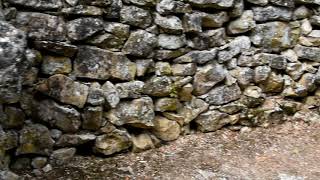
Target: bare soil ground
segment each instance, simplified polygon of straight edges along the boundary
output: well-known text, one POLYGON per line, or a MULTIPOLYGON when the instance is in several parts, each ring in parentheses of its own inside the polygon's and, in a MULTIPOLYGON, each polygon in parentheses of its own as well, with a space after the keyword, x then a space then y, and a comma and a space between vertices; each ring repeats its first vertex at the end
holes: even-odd
POLYGON ((203 134, 195 134, 183 137, 162 147, 137 154, 131 153, 120 154, 113 157, 104 158, 100 157, 88 157, 78 156, 69 164, 63 167, 58 167, 38 179, 59 180, 87 180, 91 179, 98 180, 129 179, 146 180, 160 179, 177 180, 258 180, 320 180, 320 125, 311 125, 301 122, 286 122, 284 124, 269 128, 256 128, 251 131, 232 131, 226 128, 213 133, 203 134))

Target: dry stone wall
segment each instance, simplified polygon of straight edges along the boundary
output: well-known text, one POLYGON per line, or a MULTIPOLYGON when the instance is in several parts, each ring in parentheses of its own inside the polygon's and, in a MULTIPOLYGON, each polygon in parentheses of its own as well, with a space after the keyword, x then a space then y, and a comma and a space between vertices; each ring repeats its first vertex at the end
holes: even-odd
MULTIPOLYGON (((308 122, 319 121, 320 92, 318 88, 320 81, 320 0, 315 0, 2 0, 0 11, 0 169, 34 168, 36 173, 50 170, 51 165, 60 165, 66 162, 77 152, 101 155, 109 155, 128 150, 138 152, 159 146, 161 142, 173 140, 196 131, 207 132, 215 131, 225 126, 238 130, 244 126, 267 126, 291 119, 301 119, 308 122)), ((15 177, 9 171, 1 171, 0 177, 15 177)))

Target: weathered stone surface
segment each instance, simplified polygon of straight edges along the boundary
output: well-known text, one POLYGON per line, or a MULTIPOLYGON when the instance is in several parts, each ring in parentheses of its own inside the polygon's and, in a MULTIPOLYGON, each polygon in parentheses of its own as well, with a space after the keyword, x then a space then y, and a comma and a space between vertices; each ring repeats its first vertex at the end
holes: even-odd
POLYGON ((320 4, 319 0, 296 0, 297 3, 304 4, 311 4, 320 5, 320 4))
POLYGON ((237 122, 238 118, 233 117, 225 113, 222 113, 218 111, 214 110, 203 113, 195 119, 196 124, 198 125, 198 129, 203 132, 210 132, 215 131, 230 123, 234 123, 237 122))
POLYGON ((11 25, 3 21, 0 21, 0 39, 1 43, 0 48, 0 90, 0 103, 14 103, 18 101, 21 93, 21 82, 22 78, 21 76, 21 72, 24 68, 21 63, 23 62, 23 54, 25 51, 26 45, 26 37, 25 33, 15 28, 11 25))
POLYGON ((232 76, 237 79, 238 84, 241 86, 246 86, 250 84, 252 81, 253 83, 254 73, 253 69, 252 69, 248 67, 238 67, 234 69, 230 71, 229 71, 231 76, 232 76))
POLYGON ((229 43, 222 47, 220 48, 222 49, 218 54, 218 61, 221 62, 226 62, 230 60, 235 56, 242 52, 242 51, 249 50, 251 46, 251 42, 249 38, 246 36, 238 36, 229 43))
POLYGON ((228 28, 228 33, 233 34, 245 33, 245 32, 249 31, 254 28, 255 28, 256 24, 253 18, 254 16, 253 11, 249 10, 245 10, 239 18, 229 23, 228 28))
POLYGON ((192 6, 195 6, 199 8, 216 8, 220 9, 229 8, 233 6, 234 2, 234 0, 188 0, 188 2, 190 2, 192 6))
POLYGON ((88 130, 98 130, 102 125, 104 120, 103 117, 103 108, 99 106, 97 107, 86 107, 82 115, 82 120, 83 120, 82 124, 82 128, 88 130))
POLYGON ((46 14, 42 13, 30 12, 19 12, 16 17, 14 24, 19 28, 27 32, 29 38, 37 40, 52 41, 62 41, 66 40, 66 26, 64 20, 60 17, 46 14))
POLYGON ((174 13, 180 14, 181 13, 190 13, 192 10, 190 5, 185 3, 181 1, 173 0, 162 0, 158 3, 157 4, 156 9, 159 13, 164 15, 174 13))
POLYGON ((78 41, 85 40, 92 36, 103 29, 103 22, 101 19, 95 18, 91 18, 87 17, 89 18, 80 18, 70 21, 67 25, 67 29, 68 37, 73 41, 78 41))
POLYGON ((113 132, 99 136, 97 138, 95 143, 94 150, 99 153, 101 153, 105 155, 110 155, 120 151, 125 150, 131 147, 132 145, 132 143, 130 139, 130 135, 125 131, 119 130, 114 130, 113 132))
POLYGON ((184 14, 182 21, 183 29, 184 27, 184 32, 190 32, 197 33, 202 32, 202 18, 200 14, 198 13, 187 13, 189 14, 184 14))
POLYGON ((120 83, 116 84, 115 86, 117 90, 119 93, 119 97, 122 98, 137 98, 141 97, 143 90, 144 86, 144 82, 142 81, 130 81, 132 82, 120 83))
POLYGON ((155 114, 154 111, 154 107, 152 99, 149 97, 142 97, 142 98, 131 100, 133 101, 129 101, 121 102, 115 109, 111 109, 107 114, 107 117, 110 122, 118 126, 120 126, 126 124, 133 126, 142 128, 153 127, 154 125, 154 118, 155 114))
POLYGON ((148 95, 159 97, 169 96, 172 93, 174 93, 174 86, 171 79, 170 78, 166 76, 163 76, 159 77, 156 76, 152 77, 145 82, 144 90, 143 92, 148 95))
POLYGON ((85 134, 81 133, 83 134, 64 134, 60 137, 56 143, 56 146, 60 147, 73 146, 78 146, 87 143, 96 139, 96 136, 92 134, 87 133, 85 134))
POLYGON ((124 53, 130 55, 140 57, 148 57, 153 50, 153 48, 155 48, 157 44, 157 39, 155 35, 146 31, 142 30, 137 30, 139 31, 132 32, 129 38, 125 44, 122 50, 124 53))
POLYGON ((123 46, 125 42, 124 39, 122 39, 112 34, 108 33, 103 33, 105 34, 100 34, 87 41, 88 43, 99 47, 103 49, 107 49, 113 51, 120 51, 123 46))
POLYGON ((187 102, 184 103, 182 108, 178 109, 178 114, 182 116, 183 118, 183 123, 186 124, 190 123, 193 120, 197 117, 203 112, 207 110, 209 106, 206 102, 200 99, 193 97, 191 101, 187 102))
POLYGON ((183 30, 182 23, 182 21, 176 16, 162 16, 158 14, 156 14, 155 19, 155 24, 157 24, 163 32, 168 33, 177 34, 181 34, 183 30))
POLYGON ((36 169, 40 169, 44 167, 47 163, 47 158, 45 157, 37 157, 33 158, 31 163, 32 167, 36 169))
POLYGON ((201 67, 199 67, 197 72, 195 75, 193 83, 194 91, 193 93, 197 95, 202 95, 206 93, 217 84, 225 79, 226 75, 226 71, 223 67, 222 65, 216 64, 211 64, 201 67))
POLYGON ((148 73, 153 71, 154 65, 154 61, 151 59, 140 59, 142 60, 137 60, 135 61, 137 66, 137 76, 140 77, 141 77, 147 74, 148 73))
POLYGON ((305 6, 303 5, 295 9, 295 10, 293 14, 293 18, 296 19, 302 19, 310 17, 312 14, 312 12, 305 6))
POLYGON ((34 41, 34 45, 37 49, 46 51, 52 53, 54 53, 61 56, 72 57, 76 54, 78 49, 77 46, 72 45, 64 42, 43 41, 34 41))
POLYGON ((279 6, 282 6, 291 8, 295 6, 295 0, 270 0, 271 3, 279 6))
POLYGON ((175 111, 179 108, 180 104, 179 100, 175 98, 160 98, 155 101, 155 111, 163 112, 168 111, 175 111))
POLYGON ((101 88, 101 85, 100 84, 95 82, 90 85, 89 91, 87 99, 87 103, 88 103, 94 106, 103 105, 105 102, 104 92, 101 88))
POLYGON ((268 0, 245 0, 253 4, 260 5, 260 6, 264 6, 268 4, 268 0))
POLYGON ((211 105, 222 105, 236 100, 240 99, 241 93, 241 91, 238 85, 236 84, 235 84, 228 86, 226 85, 222 86, 218 86, 209 91, 207 94, 203 95, 206 102, 210 104, 211 105))
POLYGON ((0 173, 0 179, 7 180, 21 180, 22 178, 18 175, 10 171, 6 170, 1 170, 0 173))
POLYGON ((2 168, 4 166, 9 165, 4 162, 6 158, 3 157, 3 153, 5 153, 5 151, 10 150, 17 147, 18 145, 18 141, 19 141, 18 137, 18 133, 14 131, 4 131, 0 126, 0 153, 1 151, 0 160, 0 167, 2 168))
POLYGON ((89 88, 89 87, 85 85, 78 82, 73 81, 72 79, 66 76, 61 74, 57 74, 50 77, 39 85, 37 88, 37 90, 63 103, 64 103, 77 106, 77 107, 82 108, 86 102, 88 94, 89 88))
POLYGON ((71 72, 72 70, 72 66, 71 59, 66 57, 45 56, 44 56, 43 59, 42 66, 41 64, 41 69, 42 73, 50 75, 59 74, 67 74, 71 72))
POLYGON ((81 124, 80 113, 75 109, 70 106, 62 106, 51 100, 42 100, 38 102, 35 102, 34 104, 32 113, 32 117, 37 120, 41 122, 47 123, 54 127, 56 127, 65 132, 76 132, 79 128, 81 124))
POLYGON ((283 89, 284 81, 283 77, 279 74, 274 73, 276 72, 271 72, 271 73, 267 79, 266 81, 261 84, 261 88, 262 88, 264 92, 270 93, 281 92, 283 89))
POLYGON ((100 8, 93 6, 89 6, 79 5, 77 6, 66 8, 61 9, 61 12, 64 14, 68 15, 72 15, 89 16, 101 16, 103 14, 103 10, 100 8))
POLYGON ((172 70, 171 66, 169 62, 157 62, 155 65, 155 74, 158 76, 170 75, 172 74, 172 70))
POLYGON ((136 72, 136 65, 133 63, 125 56, 121 53, 108 51, 109 50, 104 50, 99 48, 88 46, 80 46, 79 51, 75 59, 74 64, 74 73, 77 77, 95 79, 106 80, 111 77, 122 80, 130 80, 134 79, 136 72))
POLYGON ((56 165, 60 166, 64 164, 66 164, 72 159, 76 152, 76 148, 64 148, 60 149, 53 151, 50 157, 50 163, 56 165))
POLYGON ((186 54, 175 59, 174 60, 173 62, 178 63, 193 63, 204 64, 215 59, 217 52, 216 48, 211 50, 197 51, 192 51, 186 54))
POLYGON ((49 155, 52 151, 54 140, 51 138, 49 130, 45 126, 38 124, 31 124, 33 125, 28 125, 24 126, 22 130, 20 131, 19 142, 19 146, 16 151, 16 154, 20 155, 25 154, 30 154, 49 155))
POLYGON ((115 108, 119 103, 120 101, 120 97, 119 93, 114 85, 109 81, 105 82, 101 88, 102 89, 106 104, 107 107, 115 108))
POLYGON ((290 21, 292 18, 292 11, 286 8, 273 6, 268 6, 264 7, 253 7, 254 19, 259 22, 272 21, 276 20, 283 21, 290 21))
POLYGON ((38 10, 53 10, 61 8, 63 4, 62 1, 63 0, 8 0, 8 2, 14 4, 14 5, 23 6, 28 8, 32 8, 38 10))
POLYGON ((121 10, 120 14, 121 18, 121 22, 127 24, 138 27, 143 28, 145 28, 149 26, 152 22, 152 17, 150 12, 141 8, 134 6, 124 6, 121 10))
POLYGON ((160 139, 164 141, 169 141, 176 140, 179 136, 181 132, 181 129, 179 124, 175 121, 170 120, 164 117, 158 116, 156 116, 154 122, 155 125, 152 132, 160 139))
POLYGON ((175 76, 192 76, 196 73, 197 67, 198 66, 194 63, 187 63, 185 64, 173 64, 171 68, 172 68, 172 74, 175 76))
POLYGON ((165 49, 169 49, 171 50, 178 49, 186 45, 186 40, 185 36, 181 35, 183 36, 172 35, 166 34, 160 34, 158 37, 158 43, 159 47, 161 47, 165 49))
POLYGON ((132 137, 132 146, 133 144, 132 151, 135 152, 139 152, 150 149, 155 148, 155 144, 154 146, 152 139, 150 135, 146 133, 142 133, 144 134, 134 135, 130 136, 132 137))
POLYGON ((79 1, 80 4, 91 5, 93 6, 106 7, 111 5, 113 1, 112 0, 76 0, 77 2, 79 1))
POLYGON ((229 16, 228 16, 227 12, 223 11, 213 14, 211 14, 200 12, 199 13, 202 19, 202 26, 208 28, 217 28, 222 27, 224 23, 225 23, 229 20, 229 16))
POLYGON ((297 39, 295 35, 296 32, 291 29, 289 25, 283 22, 280 22, 276 21, 274 22, 270 22, 263 24, 258 24, 254 30, 251 36, 252 43, 257 46, 261 47, 269 51, 278 51, 292 47, 296 43, 297 39))
POLYGON ((270 75, 271 71, 271 68, 268 66, 259 66, 255 68, 254 71, 254 79, 255 83, 259 83, 264 81, 267 80, 270 75))
POLYGON ((26 116, 22 110, 18 108, 11 106, 5 106, 3 110, 3 108, 1 104, 0 107, 0 122, 3 128, 21 128, 23 125, 25 120, 25 116, 26 116))
POLYGON ((260 53, 256 55, 259 60, 263 62, 267 62, 271 68, 277 69, 281 70, 286 69, 287 63, 287 57, 282 55, 271 54, 267 53, 260 53))
POLYGON ((294 50, 299 58, 308 60, 318 62, 320 62, 320 48, 316 47, 307 47, 299 45, 297 45, 294 49, 294 50))

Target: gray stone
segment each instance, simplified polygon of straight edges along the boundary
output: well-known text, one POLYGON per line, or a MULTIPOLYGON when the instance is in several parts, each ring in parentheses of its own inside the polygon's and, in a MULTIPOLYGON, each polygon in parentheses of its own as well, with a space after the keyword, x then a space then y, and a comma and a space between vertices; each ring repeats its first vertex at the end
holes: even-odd
POLYGON ((23 126, 25 119, 26 116, 22 110, 18 108, 11 106, 5 106, 4 108, 4 112, 1 112, 2 111, 2 107, 0 106, 0 122, 3 128, 20 128, 23 126))
POLYGON ((68 37, 73 41, 80 41, 85 40, 92 36, 103 29, 103 21, 100 19, 96 18, 92 18, 88 17, 89 18, 80 18, 70 21, 67 25, 67 29, 68 37))
POLYGON ((114 35, 121 39, 125 40, 129 37, 130 33, 130 25, 120 23, 116 22, 105 22, 104 25, 104 29, 105 31, 114 35))
POLYGON ((27 125, 23 127, 24 128, 20 131, 19 142, 19 146, 16 151, 16 155, 30 154, 49 155, 52 151, 54 140, 51 138, 49 130, 45 126, 38 124, 30 124, 32 125, 27 125))
POLYGON ((233 18, 235 17, 239 17, 243 14, 244 10, 244 0, 235 0, 235 1, 234 5, 229 13, 229 16, 233 18))
POLYGON ((245 33, 245 32, 249 31, 255 27, 256 25, 255 20, 254 22, 253 15, 254 17, 253 11, 249 10, 247 10, 243 12, 243 13, 239 18, 235 20, 230 22, 228 26, 228 33, 233 34, 245 33))
POLYGON ((56 127, 65 132, 76 132, 79 128, 81 124, 80 113, 75 109, 70 106, 62 106, 51 100, 42 100, 34 103, 33 108, 32 117, 37 120, 41 122, 47 123, 54 127, 56 127))
POLYGON ((21 6, 38 10, 55 10, 61 8, 63 5, 62 0, 8 0, 9 3, 19 6, 21 6))
POLYGON ((271 6, 267 6, 265 7, 253 7, 254 19, 259 22, 272 21, 276 20, 283 21, 290 21, 292 18, 292 11, 289 9, 281 7, 271 6))
POLYGON ((139 6, 155 6, 157 3, 157 1, 155 0, 128 0, 133 4, 139 6))
POLYGON ((193 97, 191 101, 187 102, 184 103, 182 108, 178 109, 178 115, 182 116, 183 118, 183 124, 188 124, 193 120, 199 116, 199 115, 207 110, 208 110, 209 106, 206 102, 200 99, 193 97))
POLYGON ((287 24, 283 22, 280 22, 276 21, 274 22, 270 22, 263 24, 258 24, 254 30, 253 31, 251 36, 251 40, 253 44, 264 49, 268 51, 273 51, 277 52, 281 50, 289 48, 295 45, 297 40, 297 30, 293 29, 287 24))
POLYGON ((181 34, 183 30, 182 23, 182 21, 176 16, 162 16, 158 14, 156 14, 155 19, 155 24, 157 24, 163 32, 171 34, 181 34))
POLYGON ((245 0, 253 4, 260 5, 260 6, 264 6, 268 4, 268 0, 245 0))
POLYGON ((184 35, 180 36, 174 35, 164 34, 160 34, 158 37, 158 46, 163 48, 166 49, 175 50, 173 49, 178 49, 186 45, 186 39, 184 35))
POLYGON ((0 179, 5 180, 23 180, 21 179, 23 178, 18 175, 10 171, 6 170, 1 170, 0 173, 0 179))
POLYGON ((61 74, 57 74, 50 77, 46 80, 37 86, 37 90, 61 102, 67 104, 74 105, 80 108, 84 107, 85 104, 87 99, 89 88, 89 87, 85 85, 78 82, 74 81, 70 78, 66 76, 61 74))
POLYGON ((155 111, 163 112, 168 111, 175 111, 179 108, 180 104, 178 99, 174 98, 160 98, 155 101, 155 111))
POLYGON ((81 2, 79 3, 82 4, 95 6, 102 7, 107 7, 111 5, 113 1, 111 0, 76 0, 81 2))
POLYGON ((99 47, 103 49, 107 49, 113 51, 120 51, 123 46, 125 42, 125 39, 122 39, 112 34, 108 33, 103 33, 105 34, 100 34, 96 36, 95 36, 87 41, 88 43, 99 47))
MULTIPOLYGON (((122 0, 96 0, 97 3, 109 3, 109 5, 101 5, 107 7, 104 7, 104 18, 109 19, 120 19, 121 9, 122 11, 123 5, 122 0)), ((86 1, 90 1, 92 0, 88 0, 86 1)))
POLYGON ((286 72, 293 80, 297 80, 301 77, 304 72, 304 68, 302 63, 298 62, 300 63, 288 63, 287 65, 286 72))
POLYGON ((196 51, 192 51, 186 54, 175 59, 174 60, 173 62, 178 63, 193 63, 204 64, 210 61, 214 61, 215 57, 216 57, 217 51, 216 49, 211 49, 213 50, 196 51))
POLYGON ((101 89, 101 85, 99 83, 95 82, 90 85, 87 101, 87 103, 92 105, 95 106, 103 105, 105 103, 105 99, 103 90, 101 89))
POLYGON ((31 163, 32 167, 36 169, 40 169, 44 167, 47 163, 47 158, 45 157, 37 157, 33 158, 31 163))
POLYGON ((213 14, 211 14, 200 12, 199 13, 202 19, 202 25, 203 27, 212 28, 217 28, 222 27, 224 23, 225 23, 229 20, 229 16, 228 16, 227 12, 223 11, 213 14))
POLYGON ((161 61, 165 60, 169 60, 177 58, 181 56, 182 56, 190 51, 190 49, 188 48, 179 48, 181 49, 173 50, 163 50, 165 49, 156 50, 154 58, 157 60, 161 61))
POLYGON ((294 50, 299 58, 299 59, 303 59, 317 62, 320 62, 320 48, 316 47, 309 47, 298 45, 296 46, 295 46, 294 50))
POLYGON ((120 83, 116 84, 115 86, 117 90, 119 93, 119 97, 122 98, 137 98, 141 97, 142 93, 143 93, 144 83, 143 81, 130 81, 132 82, 120 83))
POLYGON ((82 120, 83 120, 82 124, 82 128, 88 130, 98 130, 102 125, 104 120, 103 117, 103 108, 99 106, 97 107, 86 107, 82 115, 82 120))
POLYGON ((155 120, 155 125, 152 132, 160 139, 164 141, 169 141, 176 140, 179 136, 181 132, 181 129, 179 124, 175 121, 170 120, 164 117, 158 116, 156 116, 154 122, 155 120))
POLYGON ((155 114, 154 111, 154 107, 152 99, 149 97, 142 97, 142 98, 131 100, 133 101, 125 101, 120 103, 115 109, 111 109, 106 115, 109 121, 114 124, 118 126, 120 126, 126 124, 136 127, 143 128, 153 127, 154 125, 154 118, 155 114))
POLYGON ((202 96, 204 96, 205 101, 211 105, 221 105, 226 104, 233 101, 240 99, 241 93, 241 91, 238 85, 236 84, 234 84, 229 86, 225 85, 215 87, 206 94, 202 96))
POLYGON ((217 29, 204 31, 202 35, 205 37, 203 38, 208 38, 208 46, 212 48, 213 47, 221 46, 226 44, 226 35, 225 28, 219 28, 217 29))
POLYGON ((296 19, 302 19, 310 17, 312 14, 311 10, 306 7, 306 6, 303 5, 295 9, 294 13, 293 14, 293 18, 296 19))
POLYGON ((320 5, 320 1, 318 0, 296 0, 297 3, 302 4, 311 4, 312 6, 312 4, 316 5, 320 5))
POLYGON ((100 8, 94 6, 90 6, 78 5, 79 6, 70 7, 61 9, 61 13, 68 15, 72 15, 89 16, 101 16, 103 14, 103 10, 100 8))
POLYGON ((11 25, 3 21, 0 21, 0 26, 2 27, 0 30, 0 42, 1 40, 0 50, 0 103, 14 103, 18 101, 20 97, 21 91, 21 82, 22 80, 21 73, 24 69, 24 67, 20 65, 23 61, 23 55, 25 51, 26 45, 26 37, 25 33, 17 29, 11 25))
POLYGON ((96 136, 92 134, 87 133, 85 134, 63 134, 56 143, 56 146, 60 147, 73 146, 78 146, 87 143, 96 139, 96 136))
POLYGON ((152 71, 154 66, 154 61, 151 59, 143 59, 141 60, 137 60, 135 61, 137 66, 137 76, 140 77, 141 77, 152 71))
POLYGON ((44 56, 43 59, 42 66, 41 64, 41 69, 42 73, 49 75, 60 74, 67 74, 71 72, 72 70, 72 63, 70 58, 66 57, 45 56, 44 56))
POLYGON ((29 38, 37 40, 52 41, 65 41, 66 39, 66 25, 63 19, 60 17, 46 14, 33 12, 19 12, 16 17, 14 23, 17 27, 26 32, 27 32, 29 38))
POLYGON ((7 151, 17 147, 18 145, 18 141, 19 141, 18 137, 18 133, 14 131, 9 131, 11 130, 4 131, 0 126, 0 153, 1 151, 0 160, 0 167, 2 167, 4 165, 3 162, 4 159, 2 159, 3 157, 2 153, 6 153, 4 152, 7 151))
POLYGON ((253 69, 252 69, 248 67, 238 67, 234 69, 230 71, 229 70, 230 75, 234 77, 234 78, 238 80, 237 81, 240 86, 246 86, 253 82, 254 77, 254 73, 253 69))
POLYGON ((254 71, 254 79, 255 83, 259 83, 264 81, 267 80, 270 75, 271 71, 271 68, 268 66, 259 66, 255 68, 254 71))
POLYGON ((141 8, 134 6, 124 6, 121 10, 120 14, 121 18, 120 18, 122 23, 128 24, 132 26, 140 27, 141 28, 145 28, 152 24, 152 17, 150 12, 141 8))
POLYGON ((79 46, 79 52, 76 57, 74 63, 74 73, 77 77, 93 79, 107 80, 111 77, 122 80, 133 80, 135 76, 136 72, 136 65, 129 60, 126 56, 121 53, 117 52, 113 52, 94 47, 88 46, 79 46))
POLYGON ((158 76, 171 75, 172 73, 172 71, 171 66, 169 62, 157 62, 155 65, 155 74, 158 76))
POLYGON ((155 48, 157 45, 157 39, 155 35, 146 31, 142 30, 138 30, 136 31, 131 33, 130 37, 129 38, 125 44, 122 50, 124 53, 130 55, 140 57, 148 57, 152 52, 154 47, 155 48))
POLYGON ((234 0, 188 0, 189 3, 191 3, 191 5, 199 8, 215 8, 220 9, 231 8, 234 4, 234 0))
POLYGON ((184 27, 184 32, 190 32, 197 33, 202 32, 202 16, 198 13, 186 13, 188 14, 184 14, 182 21, 183 29, 184 27))
POLYGON ((145 94, 153 96, 160 97, 168 96, 172 93, 174 93, 174 88, 172 80, 168 77, 166 76, 156 77, 158 76, 153 76, 145 82, 144 91, 145 94))
POLYGON ((194 63, 187 63, 185 64, 174 64, 171 66, 172 70, 172 74, 175 76, 192 76, 196 73, 197 69, 197 65, 194 63))
POLYGON ((114 108, 118 105, 120 101, 120 97, 119 93, 114 85, 109 81, 105 82, 101 88, 102 89, 106 104, 107 108, 114 108))
POLYGON ((146 133, 142 133, 144 134, 135 135, 131 135, 132 141, 132 151, 135 152, 141 152, 150 149, 155 148, 155 146, 150 135, 146 133))
POLYGON ((225 113, 221 113, 221 112, 215 110, 211 110, 200 115, 195 119, 196 124, 197 124, 199 130, 203 132, 210 132, 215 131, 230 123, 235 123, 238 119, 229 115, 225 113))
POLYGON ((246 36, 238 36, 229 43, 222 47, 220 48, 223 49, 219 51, 218 56, 218 61, 221 63, 226 62, 230 60, 235 56, 239 54, 244 51, 249 50, 251 46, 251 42, 249 38, 246 36))
POLYGON ((77 46, 69 44, 65 42, 61 42, 45 41, 34 41, 34 44, 35 48, 59 55, 61 56, 72 57, 76 54, 78 49, 77 46))
POLYGON ((107 134, 102 135, 97 137, 95 144, 94 149, 96 152, 101 153, 105 155, 110 155, 127 149, 131 147, 132 145, 132 143, 130 139, 130 135, 125 131, 119 130, 114 130, 114 131, 107 134))
POLYGON ((190 5, 185 3, 181 1, 175 0, 161 0, 158 4, 157 2, 156 8, 157 12, 164 15, 173 13, 178 14, 187 13, 191 13, 192 9, 190 5))
POLYGON ((286 69, 287 64, 287 60, 286 56, 274 54, 264 53, 259 53, 261 54, 257 54, 257 58, 261 61, 266 62, 268 62, 269 66, 272 68, 281 70, 286 69))
POLYGON ((276 5, 286 7, 291 8, 295 7, 295 0, 270 0, 271 3, 276 5))
POLYGON ((56 165, 61 166, 61 165, 69 163, 72 159, 76 152, 76 148, 64 148, 60 149, 53 151, 50 157, 50 163, 56 165))
POLYGON ((195 75, 193 83, 194 91, 193 93, 197 95, 202 95, 206 93, 213 87, 217 84, 225 79, 226 75, 226 71, 223 67, 222 65, 216 64, 209 64, 203 67, 199 67, 196 74, 195 75))

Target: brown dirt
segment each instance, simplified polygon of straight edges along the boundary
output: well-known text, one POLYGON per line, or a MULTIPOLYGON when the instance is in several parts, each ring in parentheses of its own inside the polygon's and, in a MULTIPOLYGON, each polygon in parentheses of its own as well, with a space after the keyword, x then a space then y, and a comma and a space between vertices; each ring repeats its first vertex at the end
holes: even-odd
POLYGON ((203 134, 195 134, 183 137, 160 148, 151 150, 137 154, 130 153, 117 155, 113 157, 106 158, 77 156, 71 163, 63 167, 56 168, 38 179, 67 180, 82 180, 95 179, 93 180, 116 179, 143 179, 147 180, 151 179, 198 180, 207 180, 211 179, 226 180, 300 180, 316 180, 320 179, 320 125, 310 125, 300 122, 286 122, 284 124, 266 129, 262 128, 256 128, 251 131, 234 132, 228 129, 224 129, 213 133, 203 134))

